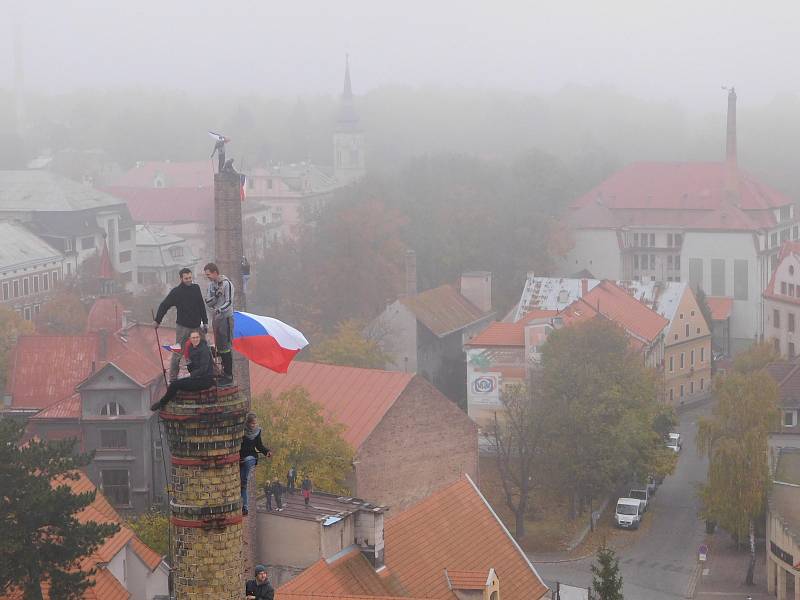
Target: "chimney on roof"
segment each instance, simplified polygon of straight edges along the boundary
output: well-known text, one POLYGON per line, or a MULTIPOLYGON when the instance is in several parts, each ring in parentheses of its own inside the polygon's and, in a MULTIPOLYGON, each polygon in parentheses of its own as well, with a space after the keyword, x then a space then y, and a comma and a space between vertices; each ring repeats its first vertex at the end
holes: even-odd
POLYGON ((733 204, 738 206, 739 200, 739 186, 737 148, 737 132, 736 103, 737 97, 734 86, 728 90, 728 100, 726 134, 725 182, 726 194, 733 204))
POLYGON ((97 331, 98 337, 98 353, 97 358, 101 361, 106 361, 108 354, 108 342, 109 332, 105 329, 100 329, 97 331))
POLYGON ((384 566, 384 507, 372 507, 358 510, 355 515, 354 532, 355 542, 360 548, 362 553, 376 570, 384 566))
POLYGON ((460 291, 461 295, 467 299, 480 310, 485 313, 491 312, 492 306, 492 277, 490 272, 484 271, 471 272, 463 273, 461 277, 460 291))
POLYGON ((581 281, 581 297, 583 297, 587 295, 589 290, 588 289, 588 281, 586 278, 582 278, 581 281))
POLYGON ((413 296, 417 294, 417 278, 416 255, 414 250, 406 250, 404 263, 405 265, 405 296, 413 296))

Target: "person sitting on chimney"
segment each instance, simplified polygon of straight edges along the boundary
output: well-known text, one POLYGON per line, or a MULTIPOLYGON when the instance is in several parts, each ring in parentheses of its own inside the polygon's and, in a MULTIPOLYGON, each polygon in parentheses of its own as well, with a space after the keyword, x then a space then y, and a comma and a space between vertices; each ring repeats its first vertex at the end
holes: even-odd
POLYGON ((242 440, 239 453, 240 477, 242 504, 242 514, 247 516, 249 512, 248 484, 251 476, 258 462, 258 451, 267 457, 271 457, 271 453, 270 449, 265 447, 261 438, 262 429, 258 424, 258 419, 255 413, 249 412, 246 417, 244 434, 242 440))
POLYGON ((187 360, 187 368, 190 373, 188 377, 180 378, 171 382, 162 398, 150 406, 152 411, 161 410, 174 398, 179 390, 186 391, 198 391, 211 388, 214 384, 214 368, 213 359, 210 348, 204 338, 198 330, 193 330, 189 336, 189 340, 184 349, 184 356, 187 360))
POLYGON ((247 600, 274 600, 274 589, 269 580, 267 571, 265 566, 259 564, 255 568, 255 579, 247 581, 245 591, 247 600))

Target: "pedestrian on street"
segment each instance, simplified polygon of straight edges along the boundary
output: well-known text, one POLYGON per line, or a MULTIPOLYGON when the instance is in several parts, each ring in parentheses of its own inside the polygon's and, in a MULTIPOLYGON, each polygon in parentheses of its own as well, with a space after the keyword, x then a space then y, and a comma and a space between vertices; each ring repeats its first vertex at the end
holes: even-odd
POLYGON ((293 495, 295 491, 297 474, 296 468, 293 464, 287 473, 287 489, 289 494, 293 495))
POLYGON ((274 600, 274 589, 269 580, 267 571, 265 566, 260 564, 255 567, 255 579, 247 581, 245 590, 246 596, 246 600, 274 600))
POLYGON ((176 379, 171 382, 162 398, 150 406, 152 411, 161 410, 173 399, 179 390, 188 391, 197 391, 211 388, 214 384, 214 371, 213 358, 209 347, 206 341, 197 330, 191 332, 183 354, 187 360, 187 367, 190 373, 188 377, 176 379))
POLYGON ((283 509, 282 503, 283 487, 277 478, 274 478, 271 483, 267 487, 267 506, 268 510, 272 511, 272 498, 274 497, 278 511, 282 511, 283 509))
POLYGON ((241 494, 242 500, 242 513, 246 516, 249 512, 249 500, 247 491, 249 480, 258 462, 258 452, 260 452, 269 458, 272 452, 264 446, 261 437, 262 430, 258 423, 257 415, 251 412, 246 415, 245 428, 239 454, 241 494))
POLYGON ((223 370, 223 377, 220 381, 220 385, 230 385, 233 381, 233 359, 231 351, 231 342, 233 331, 234 293, 234 287, 231 281, 225 276, 220 274, 219 269, 215 263, 207 263, 204 268, 205 275, 210 282, 206 295, 205 302, 212 313, 212 324, 216 349, 221 359, 223 370))
MULTIPOLYGON (((207 332, 208 319, 200 286, 193 282, 193 274, 189 268, 184 268, 179 271, 180 283, 171 289, 159 306, 154 319, 155 326, 159 327, 167 312, 172 308, 176 307, 176 344, 184 348, 192 330, 202 329, 202 333, 207 332)), ((181 354, 173 353, 171 358, 169 374, 169 381, 177 380, 179 373, 181 354)))
POLYGON ((304 477, 301 484, 301 489, 304 500, 305 508, 309 507, 310 499, 313 489, 313 485, 311 480, 308 474, 304 474, 304 477))

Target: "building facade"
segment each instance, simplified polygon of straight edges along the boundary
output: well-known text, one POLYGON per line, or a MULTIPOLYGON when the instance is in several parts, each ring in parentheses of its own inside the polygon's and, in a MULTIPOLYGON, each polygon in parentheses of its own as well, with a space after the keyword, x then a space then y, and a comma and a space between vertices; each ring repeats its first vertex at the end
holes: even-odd
POLYGON ((182 238, 154 225, 144 224, 136 226, 136 248, 137 278, 135 283, 132 287, 136 291, 149 288, 160 287, 165 290, 179 283, 179 271, 183 268, 190 268, 195 274, 200 266, 200 259, 194 254, 190 245, 182 238))
POLYGON ((796 435, 776 434, 769 437, 769 463, 772 482, 768 492, 766 524, 767 585, 769 593, 781 600, 800 600, 800 516, 797 511, 800 504, 800 436, 796 435))
POLYGON ((800 242, 788 242, 782 246, 779 261, 763 294, 764 304, 764 338, 773 344, 775 351, 782 356, 792 360, 800 353, 800 331, 798 331, 800 315, 800 242))

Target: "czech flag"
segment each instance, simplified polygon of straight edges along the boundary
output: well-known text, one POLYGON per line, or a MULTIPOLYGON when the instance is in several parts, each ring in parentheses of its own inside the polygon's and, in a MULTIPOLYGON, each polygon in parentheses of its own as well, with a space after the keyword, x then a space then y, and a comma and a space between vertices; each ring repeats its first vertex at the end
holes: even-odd
POLYGON ((242 174, 240 174, 240 200, 243 202, 246 198, 246 186, 247 180, 246 175, 242 174))
POLYGON ((234 315, 234 329, 232 345, 235 350, 257 364, 279 373, 286 373, 291 362, 298 352, 308 345, 308 341, 302 333, 277 319, 236 311, 234 315))
POLYGON ((167 351, 170 352, 177 354, 182 354, 183 350, 180 345, 180 344, 175 343, 177 344, 167 345, 162 345, 162 348, 167 351))

